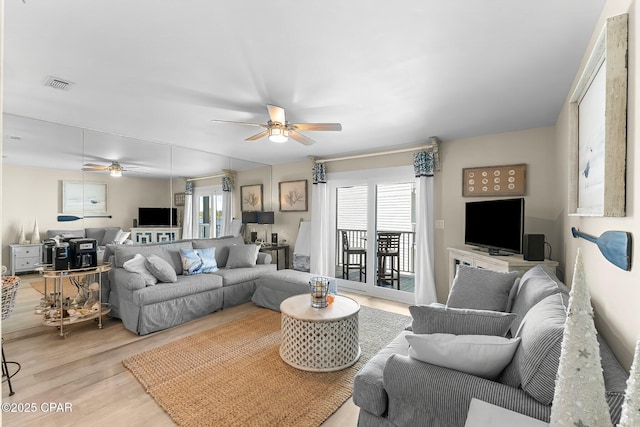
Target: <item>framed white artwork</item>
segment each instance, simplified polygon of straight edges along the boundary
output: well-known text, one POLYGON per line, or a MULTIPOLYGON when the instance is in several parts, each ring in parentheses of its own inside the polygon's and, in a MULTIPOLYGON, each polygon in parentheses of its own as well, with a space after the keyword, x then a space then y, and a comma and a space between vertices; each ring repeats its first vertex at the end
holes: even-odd
POLYGON ((107 183, 74 181, 62 181, 62 213, 99 214, 107 213, 107 183))

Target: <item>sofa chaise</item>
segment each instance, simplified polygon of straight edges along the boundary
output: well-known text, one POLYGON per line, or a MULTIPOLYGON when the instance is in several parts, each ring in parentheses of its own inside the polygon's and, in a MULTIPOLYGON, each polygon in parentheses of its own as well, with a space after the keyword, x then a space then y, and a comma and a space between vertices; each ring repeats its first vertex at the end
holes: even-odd
POLYGON ((258 252, 256 245, 245 245, 240 236, 209 239, 196 239, 162 243, 137 245, 107 245, 107 252, 113 268, 108 275, 108 290, 102 299, 107 299, 111 306, 110 316, 121 319, 125 327, 136 334, 142 335, 168 328, 190 321, 221 309, 249 302, 256 288, 256 281, 260 276, 277 271, 277 266, 271 263, 271 254, 258 252), (215 257, 216 271, 199 274, 185 274, 180 250, 205 250, 215 248, 215 257), (161 259, 166 269, 160 273, 173 277, 175 282, 169 280, 161 281, 156 284, 149 284, 139 272, 128 271, 124 264, 136 257, 161 259))
MULTIPOLYGON (((413 318, 412 329, 401 332, 390 344, 371 359, 355 377, 353 400, 360 409, 358 425, 370 427, 381 426, 400 426, 461 427, 465 425, 470 402, 474 398, 548 422, 550 416, 560 355, 569 294, 568 288, 546 267, 538 266, 528 271, 519 279, 515 276, 462 266, 456 276, 446 305, 410 306, 413 318), (416 357, 417 349, 410 350, 409 340, 416 340, 414 334, 428 334, 439 335, 443 336, 460 335, 499 335, 501 340, 519 341, 514 354, 505 361, 506 367, 491 379, 463 371, 476 369, 470 365, 457 370, 446 367, 461 355, 450 354, 443 357, 451 359, 438 364, 426 362, 416 357), (465 282, 476 291, 470 298, 460 298, 465 282), (500 300, 501 307, 486 307, 483 301, 500 300), (494 318, 489 322, 482 320, 488 317, 494 318)), ((619 420, 628 374, 621 366, 604 340, 598 336, 608 405, 614 426, 619 420)))

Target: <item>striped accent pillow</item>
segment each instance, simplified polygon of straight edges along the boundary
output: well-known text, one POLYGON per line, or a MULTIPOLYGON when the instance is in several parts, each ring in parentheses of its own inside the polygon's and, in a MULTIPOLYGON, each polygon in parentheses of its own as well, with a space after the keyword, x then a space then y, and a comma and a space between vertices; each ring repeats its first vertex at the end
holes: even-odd
POLYGON ((423 334, 442 333, 460 335, 487 335, 504 337, 509 329, 512 322, 515 318, 515 314, 495 311, 451 308, 438 306, 418 305, 413 305, 408 308, 413 318, 412 328, 415 334, 423 334))
POLYGON ((543 404, 548 405, 552 403, 555 389, 555 381, 558 369, 566 317, 566 307, 568 296, 563 294, 555 294, 547 297, 531 308, 523 320, 521 327, 516 336, 521 338, 521 344, 517 350, 512 362, 504 371, 501 382, 513 387, 521 386, 525 392, 543 404))
POLYGON ((509 300, 509 295, 515 281, 518 276, 517 272, 502 273, 486 269, 464 266, 460 266, 453 281, 453 285, 448 298, 447 306, 451 307, 498 311, 506 311, 509 300))

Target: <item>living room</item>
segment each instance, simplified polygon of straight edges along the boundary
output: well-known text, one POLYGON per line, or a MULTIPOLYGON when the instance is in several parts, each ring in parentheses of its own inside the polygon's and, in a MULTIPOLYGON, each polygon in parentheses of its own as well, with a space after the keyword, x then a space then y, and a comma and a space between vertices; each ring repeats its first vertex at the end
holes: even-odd
MULTIPOLYGON (((462 196, 462 170, 469 167, 518 164, 527 164, 525 233, 542 233, 553 250, 551 257, 559 263, 559 277, 568 285, 572 283, 573 265, 577 250, 581 247, 585 261, 585 272, 595 312, 596 326, 626 370, 631 366, 635 344, 640 334, 640 322, 634 304, 640 296, 637 270, 623 271, 608 263, 594 244, 571 237, 571 226, 596 237, 609 230, 623 230, 637 235, 640 224, 635 214, 638 208, 635 186, 640 177, 636 167, 639 155, 635 148, 638 125, 637 26, 638 6, 636 1, 606 1, 579 55, 580 67, 570 71, 572 86, 560 87, 562 103, 557 116, 541 126, 507 127, 501 131, 474 134, 445 139, 433 124, 422 125, 421 137, 413 135, 397 141, 393 133, 385 135, 403 147, 423 145, 432 134, 442 138, 439 150, 441 169, 434 176, 434 218, 445 223, 434 231, 435 284, 438 301, 445 302, 449 293, 448 248, 462 245, 464 238, 464 204, 471 199, 462 196), (574 89, 607 18, 629 12, 629 41, 626 173, 626 215, 621 217, 568 216, 570 142, 571 126, 569 98, 574 89)), ((126 171, 121 178, 110 178, 108 174, 82 173, 82 164, 97 161, 84 158, 83 133, 122 134, 122 130, 109 123, 111 117, 102 117, 83 128, 79 122, 68 121, 45 111, 58 109, 57 103, 40 106, 40 113, 26 118, 73 129, 75 136, 68 149, 77 153, 77 170, 56 168, 55 156, 45 158, 47 166, 21 166, 2 159, 2 265, 9 265, 8 245, 17 243, 20 226, 29 235, 36 219, 41 232, 51 229, 114 226, 129 230, 140 206, 172 206, 175 193, 184 192, 185 178, 217 174, 224 169, 235 169, 233 217, 241 217, 240 188, 247 185, 262 185, 265 211, 275 211, 275 223, 267 229, 293 245, 296 240, 300 219, 310 221, 313 216, 312 160, 307 158, 305 147, 290 140, 296 147, 274 147, 274 153, 262 155, 263 146, 249 145, 243 140, 253 133, 240 126, 234 137, 235 151, 217 152, 193 149, 195 156, 225 158, 226 163, 199 174, 176 173, 160 178, 140 177, 126 171), (108 218, 83 219, 65 224, 56 220, 61 213, 61 181, 84 181, 108 183, 108 218), (278 182, 306 179, 309 185, 309 210, 301 212, 279 212, 278 182), (284 155, 287 150, 298 154, 296 161, 284 162, 258 160, 284 155), (244 159, 248 164, 229 167, 233 159, 244 159)), ((328 174, 413 165, 413 152, 332 162, 327 165, 328 174)), ((208 95, 208 101, 221 107, 202 111, 198 120, 224 119, 246 121, 262 120, 267 115, 263 105, 256 106, 251 115, 227 117, 216 96, 208 95)), ((56 383, 49 372, 28 381, 34 396, 52 399, 53 390, 64 396, 64 383, 56 383)), ((356 152, 342 149, 331 138, 335 134, 308 132, 310 136, 326 146, 315 156, 326 159, 356 152)), ((155 142, 154 135, 138 139, 164 154, 164 170, 179 170, 171 150, 189 149, 155 142)), ((165 338, 150 338, 148 347, 206 328, 202 322, 170 332, 165 338)), ((141 402, 130 422, 144 424, 144 411, 156 403, 138 395, 128 404, 131 408, 141 402)), ((25 107, 5 96, 4 123, 24 116, 25 107)), ((56 336, 52 332, 33 349, 32 360, 46 353, 56 336)), ((303 119, 309 121, 342 121, 337 108, 335 118, 325 110, 320 118, 309 111, 303 119)), ((38 7, 37 3, 27 0, 26 5, 16 1, 5 9, 5 20, 20 7, 38 7)), ((8 86, 12 69, 4 68, 5 92, 14 96, 20 89, 8 86)), ((194 182, 195 188, 221 184, 218 177, 194 182)), ((136 339, 123 330, 108 339, 128 341, 136 339)), ((105 357, 123 357, 116 350, 103 343, 105 357)), ((407 306, 393 301, 380 303, 402 312, 407 306)), ((42 72, 63 74, 63 70, 35 70, 38 81, 42 72)), ((246 309, 237 309, 226 316, 241 317, 246 309)), ((92 331, 91 343, 100 340, 95 335, 105 331, 92 331)), ((81 336, 73 334, 66 341, 72 343, 81 336)), ((12 143, 4 132, 3 146, 12 143)), ((463 110, 464 99, 460 96, 458 109, 463 110)), ((119 387, 116 381, 100 386, 119 387)), ((385 152, 385 146, 367 152, 385 152)), ((295 109, 286 105, 288 113, 295 114, 295 109)), ((63 369, 74 369, 74 364, 63 365, 63 369)), ((127 405, 121 398, 115 405, 127 405)), ((430 121, 413 116, 412 120, 430 121)), ((95 362, 100 358, 96 356, 88 360, 95 362)), ((5 33, 7 44, 12 39, 5 33)), ((637 253, 635 240, 632 252, 637 253)))

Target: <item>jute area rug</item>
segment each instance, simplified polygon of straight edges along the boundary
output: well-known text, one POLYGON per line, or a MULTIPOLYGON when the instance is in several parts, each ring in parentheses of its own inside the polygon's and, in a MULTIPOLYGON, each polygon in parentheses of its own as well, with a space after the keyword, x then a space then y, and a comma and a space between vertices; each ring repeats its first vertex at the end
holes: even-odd
MULTIPOLYGON (((78 294, 78 289, 70 282, 68 278, 64 278, 63 281, 63 295, 73 298, 78 294)), ((45 282, 44 279, 33 280, 30 284, 33 288, 40 293, 44 295, 45 282)), ((54 288, 54 280, 47 281, 47 293, 53 292, 54 288)))
POLYGON ((280 333, 280 313, 265 309, 243 319, 190 336, 128 358, 123 363, 179 426, 318 426, 336 411, 352 394, 354 376, 364 364, 411 322, 409 317, 362 306, 359 315, 359 339, 361 347, 361 357, 355 365, 342 371, 323 373, 301 371, 286 364, 279 356, 280 333))

